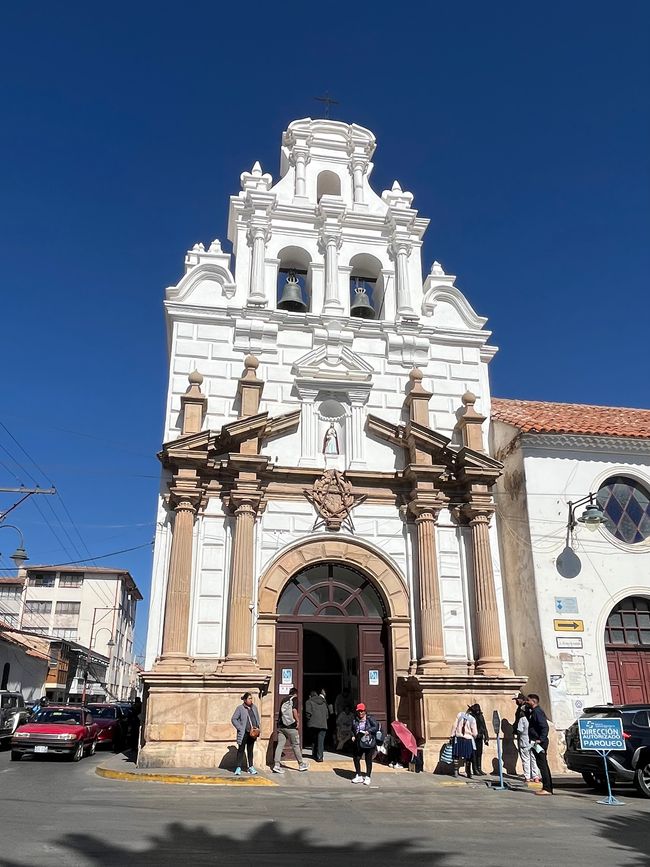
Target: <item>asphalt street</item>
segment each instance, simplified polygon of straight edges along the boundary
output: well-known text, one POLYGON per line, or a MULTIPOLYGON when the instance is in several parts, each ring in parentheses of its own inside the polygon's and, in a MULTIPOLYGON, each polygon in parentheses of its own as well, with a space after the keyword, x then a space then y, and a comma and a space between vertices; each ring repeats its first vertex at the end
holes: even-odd
POLYGON ((553 798, 539 798, 528 792, 492 792, 482 785, 454 784, 429 774, 407 774, 384 783, 379 774, 374 787, 354 786, 336 774, 294 774, 291 780, 277 788, 237 788, 121 782, 100 778, 94 769, 107 758, 101 753, 75 764, 49 758, 11 763, 7 751, 0 752, 0 861, 1 867, 55 865, 194 865, 316 867, 351 863, 375 867, 436 867, 534 865, 637 867, 650 865, 650 801, 642 799, 630 788, 617 792, 626 805, 608 808, 597 804, 598 796, 575 782, 562 788, 553 798))

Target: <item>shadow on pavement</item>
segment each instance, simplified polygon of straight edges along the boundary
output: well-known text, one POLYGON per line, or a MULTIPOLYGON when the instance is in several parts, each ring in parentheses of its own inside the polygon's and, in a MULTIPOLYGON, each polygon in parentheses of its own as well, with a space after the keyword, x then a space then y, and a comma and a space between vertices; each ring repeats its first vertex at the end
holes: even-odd
POLYGON ((650 862, 648 857, 650 853, 650 836, 648 832, 647 815, 636 812, 623 812, 626 807, 608 807, 602 806, 602 810, 619 811, 614 815, 606 815, 592 820, 596 832, 603 838, 614 844, 626 853, 629 858, 626 862, 627 867, 646 867, 650 862))
MULTIPOLYGON (((64 849, 57 861, 63 865, 76 865, 87 864, 99 867, 136 863, 140 865, 227 865, 276 864, 289 865, 306 863, 313 867, 336 864, 371 864, 375 867, 427 865, 427 867, 442 867, 447 859, 445 855, 416 847, 412 840, 397 840, 376 845, 357 842, 346 844, 337 843, 327 844, 313 842, 303 831, 284 833, 275 823, 266 822, 242 840, 226 834, 213 834, 204 827, 187 827, 179 823, 169 824, 163 836, 152 836, 149 848, 135 851, 96 838, 86 834, 67 834, 54 843, 57 849, 64 849)), ((4 867, 18 867, 18 862, 2 861, 4 867)))

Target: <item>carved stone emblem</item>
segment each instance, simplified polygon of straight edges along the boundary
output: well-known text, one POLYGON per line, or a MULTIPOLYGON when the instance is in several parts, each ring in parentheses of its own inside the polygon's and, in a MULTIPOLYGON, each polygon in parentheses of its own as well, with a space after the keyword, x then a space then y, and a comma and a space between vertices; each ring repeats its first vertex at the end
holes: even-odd
POLYGON ((350 511, 366 497, 356 497, 353 492, 352 484, 346 480, 343 473, 334 469, 324 470, 323 475, 315 481, 311 490, 305 490, 306 497, 314 506, 322 521, 316 523, 325 523, 328 529, 338 531, 344 522, 348 521, 352 530, 350 511))

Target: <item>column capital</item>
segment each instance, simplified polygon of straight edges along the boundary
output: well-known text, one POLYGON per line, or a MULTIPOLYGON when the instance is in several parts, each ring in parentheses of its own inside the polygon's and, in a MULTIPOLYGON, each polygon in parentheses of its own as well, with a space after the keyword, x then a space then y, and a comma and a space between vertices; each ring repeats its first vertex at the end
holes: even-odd
POLYGON ((303 161, 305 165, 309 164, 311 157, 310 151, 306 144, 303 145, 295 144, 292 149, 289 156, 289 161, 292 166, 295 166, 299 161, 303 161))
POLYGON ((247 232, 246 238, 249 246, 253 246, 256 239, 260 239, 267 243, 271 237, 271 229, 266 221, 259 221, 253 218, 247 232))
POLYGON ((323 256, 330 245, 335 244, 338 252, 342 245, 342 232, 340 227, 332 226, 322 227, 319 234, 318 241, 319 250, 323 256))
POLYGON ((256 516, 258 512, 262 498, 262 493, 244 492, 234 490, 229 497, 229 507, 236 517, 248 515, 256 516))
POLYGON ((184 512, 189 512, 196 514, 200 505, 202 496, 201 491, 186 491, 176 488, 171 488, 169 499, 169 506, 175 513, 184 512))

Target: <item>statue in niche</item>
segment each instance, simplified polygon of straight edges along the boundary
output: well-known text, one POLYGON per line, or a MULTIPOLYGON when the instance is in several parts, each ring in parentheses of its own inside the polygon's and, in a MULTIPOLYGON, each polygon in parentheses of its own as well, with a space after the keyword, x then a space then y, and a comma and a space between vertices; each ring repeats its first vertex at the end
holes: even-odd
POLYGON ((340 454, 338 435, 333 421, 331 421, 328 428, 325 433, 323 443, 323 454, 332 456, 340 454))

